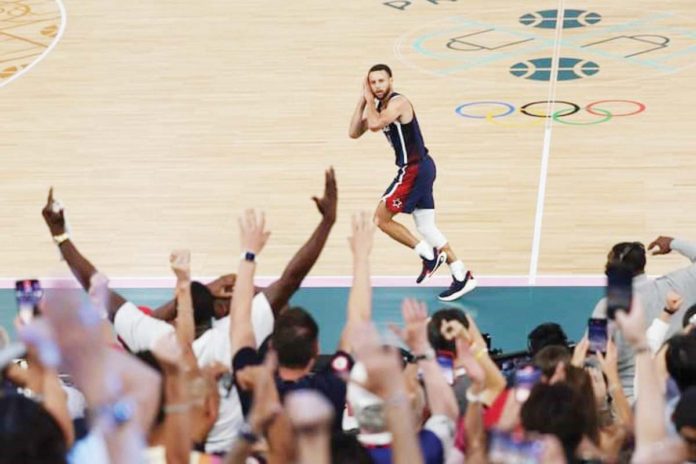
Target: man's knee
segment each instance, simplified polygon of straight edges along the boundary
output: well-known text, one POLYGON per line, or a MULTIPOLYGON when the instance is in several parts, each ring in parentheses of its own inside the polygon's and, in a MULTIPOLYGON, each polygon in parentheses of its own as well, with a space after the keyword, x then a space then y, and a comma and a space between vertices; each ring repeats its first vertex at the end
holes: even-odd
POLYGON ((373 219, 373 223, 381 230, 384 231, 388 226, 392 219, 392 215, 388 211, 381 203, 375 212, 373 219))

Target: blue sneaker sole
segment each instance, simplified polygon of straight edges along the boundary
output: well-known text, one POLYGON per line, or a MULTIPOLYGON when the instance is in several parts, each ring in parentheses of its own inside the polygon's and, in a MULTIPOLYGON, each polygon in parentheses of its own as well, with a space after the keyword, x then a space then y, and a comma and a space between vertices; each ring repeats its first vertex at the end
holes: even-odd
POLYGON ((470 278, 465 284, 462 289, 449 295, 445 296, 438 296, 438 300, 448 302, 453 301, 460 298, 466 294, 472 291, 477 287, 477 283, 474 278, 470 278))

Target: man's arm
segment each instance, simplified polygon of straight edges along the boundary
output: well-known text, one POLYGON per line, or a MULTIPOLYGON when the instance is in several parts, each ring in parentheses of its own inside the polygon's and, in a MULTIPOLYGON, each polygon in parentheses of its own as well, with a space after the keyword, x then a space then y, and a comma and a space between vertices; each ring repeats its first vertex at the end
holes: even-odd
POLYGON ((256 266, 254 259, 263 248, 270 234, 265 228, 265 220, 263 212, 257 220, 256 213, 252 210, 246 210, 244 217, 239 219, 240 233, 240 242, 242 250, 246 257, 240 260, 236 284, 235 295, 231 302, 230 317, 230 342, 232 359, 241 348, 248 347, 255 349, 256 345, 251 315, 254 292, 253 278, 256 266))
MULTIPOLYGON (((62 240, 58 246, 61 253, 72 273, 86 291, 89 290, 91 276, 98 271, 78 250, 69 237, 62 240)), ((53 189, 51 186, 46 204, 42 210, 42 214, 52 236, 55 237, 65 236, 66 232, 65 226, 64 209, 57 204, 53 198, 53 189)), ((126 302, 124 298, 116 292, 109 290, 109 297, 107 300, 106 308, 112 321, 118 308, 126 302)))
POLYGON ((289 262, 280 278, 262 291, 268 300, 275 315, 286 306, 290 298, 300 286, 302 281, 309 272, 317 260, 328 238, 330 231, 336 220, 337 198, 337 189, 334 170, 331 168, 325 172, 325 189, 323 198, 312 197, 322 215, 322 220, 308 240, 289 262))
POLYGON ((390 100, 388 106, 380 112, 377 111, 376 107, 368 102, 366 105, 366 113, 367 125, 369 129, 374 132, 379 131, 401 117, 410 121, 412 118, 413 111, 410 104, 406 98, 402 96, 396 97, 390 100))
POLYGON ((415 300, 405 299, 402 304, 402 313, 406 328, 400 330, 392 328, 406 344, 414 355, 419 357, 418 366, 422 371, 429 408, 433 415, 443 415, 455 422, 459 414, 459 407, 455 396, 435 358, 435 353, 428 341, 427 336, 428 313, 424 304, 415 300))
POLYGON ((692 262, 696 262, 696 244, 672 237, 664 236, 660 236, 648 245, 648 250, 652 250, 656 248, 652 253, 654 255, 662 255, 670 253, 673 250, 675 250, 687 258, 692 262))
POLYGON ((364 96, 361 94, 353 114, 351 118, 349 129, 349 134, 350 138, 356 139, 363 135, 367 130, 367 121, 364 116, 366 103, 364 96))
POLYGON ((350 348, 348 341, 348 335, 354 325, 371 320, 372 311, 371 302, 372 297, 369 267, 369 257, 372 246, 374 233, 374 227, 370 218, 364 212, 357 216, 353 216, 352 227, 352 234, 349 239, 353 257, 353 281, 349 296, 347 310, 347 321, 339 345, 339 350, 348 352, 350 348))

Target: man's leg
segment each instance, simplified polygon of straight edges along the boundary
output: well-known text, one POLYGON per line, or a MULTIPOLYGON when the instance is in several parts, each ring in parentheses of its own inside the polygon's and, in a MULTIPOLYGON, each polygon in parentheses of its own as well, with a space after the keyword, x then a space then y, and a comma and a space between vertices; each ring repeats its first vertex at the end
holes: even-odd
POLYGON ((451 301, 458 298, 467 293, 475 288, 476 284, 472 274, 467 270, 463 262, 457 258, 452 248, 444 235, 440 232, 435 223, 435 209, 415 209, 412 214, 418 231, 424 237, 424 241, 439 251, 446 253, 448 265, 453 278, 453 282, 449 289, 440 294, 440 299, 446 301, 451 301))
POLYGON ((393 218, 397 213, 390 211, 386 206, 384 201, 380 201, 375 211, 374 218, 374 222, 377 227, 396 241, 414 250, 419 241, 405 226, 393 220, 393 218))

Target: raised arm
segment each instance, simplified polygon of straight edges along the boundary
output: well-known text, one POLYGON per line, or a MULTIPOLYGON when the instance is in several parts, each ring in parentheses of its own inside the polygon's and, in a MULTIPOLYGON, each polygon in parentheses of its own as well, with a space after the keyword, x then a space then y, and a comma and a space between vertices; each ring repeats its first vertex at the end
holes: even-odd
POLYGON ((268 300, 275 315, 286 306, 291 297, 298 288, 317 260, 327 240, 336 219, 337 199, 337 189, 334 169, 330 168, 325 173, 325 189, 323 198, 312 197, 322 217, 321 221, 307 241, 289 262, 280 278, 262 291, 268 300))
POLYGON ((243 218, 239 218, 240 240, 242 252, 245 256, 240 260, 235 288, 235 295, 231 302, 230 317, 230 342, 232 358, 243 347, 256 348, 256 343, 251 316, 254 293, 253 279, 256 266, 255 258, 263 248, 270 234, 265 228, 265 218, 262 212, 258 218, 254 210, 246 210, 243 218))
MULTIPOLYGON (((64 209, 53 199, 53 188, 51 187, 49 191, 47 202, 42 211, 42 214, 52 236, 71 271, 83 288, 87 291, 89 290, 91 276, 97 272, 96 268, 80 253, 66 232, 64 213, 64 209)), ((110 319, 113 320, 115 313, 126 301, 120 294, 110 290, 106 306, 110 319)))
POLYGON ((660 236, 649 244, 648 249, 653 250, 652 255, 661 255, 670 253, 673 250, 675 250, 687 258, 692 262, 696 262, 696 244, 672 237, 664 236, 660 236))
POLYGON ((372 246, 375 229, 370 217, 364 211, 358 216, 353 216, 352 225, 352 234, 349 240, 353 258, 353 283, 350 291, 347 308, 347 321, 338 348, 343 351, 350 351, 348 340, 348 335, 351 329, 357 324, 371 320, 372 309, 371 305, 372 296, 369 267, 369 257, 372 246))
POLYGON ((366 102, 363 91, 361 93, 358 102, 351 118, 349 129, 349 134, 350 138, 356 139, 363 135, 367 130, 367 122, 365 116, 364 117, 366 102))
POLYGON ((190 262, 190 250, 173 250, 170 256, 170 264, 177 280, 175 290, 177 305, 177 317, 176 332, 180 342, 185 345, 190 345, 193 341, 195 337, 195 329, 192 298, 190 288, 191 281, 190 262))
POLYGON ((457 400, 440 367, 436 360, 435 352, 428 342, 427 333, 428 314, 425 304, 412 299, 405 299, 402 304, 402 314, 406 328, 400 330, 396 328, 392 328, 407 345, 418 361, 418 367, 422 370, 429 409, 433 415, 445 415, 453 421, 457 421, 459 410, 457 400))

